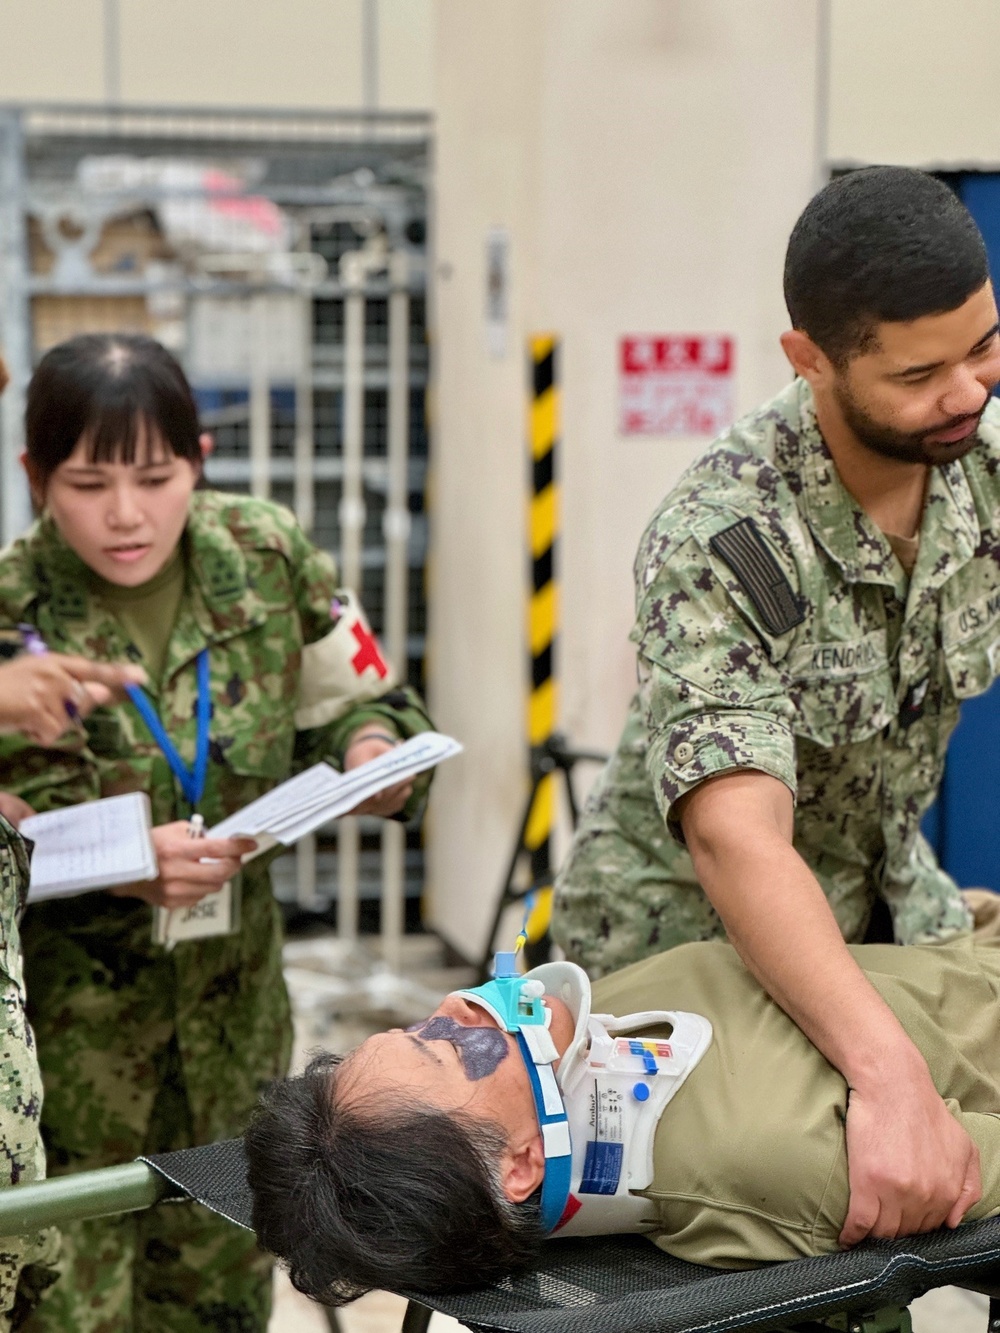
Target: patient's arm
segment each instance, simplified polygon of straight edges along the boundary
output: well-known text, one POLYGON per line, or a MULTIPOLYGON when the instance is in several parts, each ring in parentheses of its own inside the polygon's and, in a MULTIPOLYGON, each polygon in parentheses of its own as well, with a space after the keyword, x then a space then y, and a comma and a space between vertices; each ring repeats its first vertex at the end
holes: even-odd
POLYGON ((818 881, 792 846, 793 796, 781 781, 756 771, 736 771, 706 781, 683 798, 678 812, 700 881, 750 972, 844 1077, 851 1089, 847 1120, 850 1204, 840 1243, 851 1245, 870 1235, 884 1239, 956 1224, 980 1196, 979 1157, 973 1142, 948 1111, 936 1091, 923 1057, 850 955, 818 881))

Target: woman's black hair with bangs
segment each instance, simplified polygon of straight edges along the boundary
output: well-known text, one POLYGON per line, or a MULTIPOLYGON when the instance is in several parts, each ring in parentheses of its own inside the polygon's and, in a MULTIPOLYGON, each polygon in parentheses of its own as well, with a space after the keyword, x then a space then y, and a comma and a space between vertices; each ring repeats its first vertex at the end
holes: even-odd
POLYGON ((90 462, 136 462, 141 435, 149 445, 151 435, 158 435, 174 455, 200 466, 199 421, 193 394, 179 363, 159 342, 141 334, 82 334, 53 347, 44 355, 29 384, 25 417, 27 457, 38 482, 44 487, 55 470, 71 455, 82 437, 90 462))

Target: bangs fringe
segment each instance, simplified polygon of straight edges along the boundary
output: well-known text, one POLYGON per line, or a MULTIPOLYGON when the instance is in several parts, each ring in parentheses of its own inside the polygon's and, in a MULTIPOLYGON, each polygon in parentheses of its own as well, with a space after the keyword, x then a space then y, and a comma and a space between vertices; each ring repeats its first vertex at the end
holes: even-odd
POLYGON ((88 424, 83 434, 88 462, 96 464, 117 462, 144 465, 154 461, 154 440, 169 454, 175 453, 172 444, 148 413, 140 406, 121 401, 110 406, 105 406, 88 424), (144 442, 140 450, 140 439, 144 442))

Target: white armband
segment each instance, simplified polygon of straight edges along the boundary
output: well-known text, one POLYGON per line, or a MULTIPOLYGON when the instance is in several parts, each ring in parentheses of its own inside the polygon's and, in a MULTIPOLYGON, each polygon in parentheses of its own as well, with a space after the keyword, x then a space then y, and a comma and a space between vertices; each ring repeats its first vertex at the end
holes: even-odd
POLYGON ((385 658, 355 595, 343 589, 337 593, 333 613, 339 612, 333 628, 323 638, 303 647, 298 696, 294 721, 298 731, 325 725, 343 715, 353 707, 376 699, 397 684, 397 676, 385 658))

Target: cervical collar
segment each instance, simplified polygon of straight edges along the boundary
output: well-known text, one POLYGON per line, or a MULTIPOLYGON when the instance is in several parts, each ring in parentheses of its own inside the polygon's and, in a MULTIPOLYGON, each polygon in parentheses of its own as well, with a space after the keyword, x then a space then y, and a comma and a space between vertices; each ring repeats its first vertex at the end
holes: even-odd
POLYGON ((501 1028, 515 1035, 530 1081, 546 1159, 540 1207, 543 1230, 564 1235, 605 1234, 642 1230, 651 1219, 648 1201, 637 1193, 653 1183, 653 1141, 660 1114, 708 1049, 712 1034, 711 1024, 702 1016, 675 1011, 648 1011, 621 1017, 591 1014, 591 985, 583 970, 571 963, 549 963, 519 977, 513 954, 497 954, 493 981, 457 994, 488 1011, 501 1028), (562 1000, 576 1020, 573 1039, 561 1059, 547 1029, 551 1016, 541 1000, 546 994, 562 1000), (631 1035, 652 1029, 670 1034, 662 1037, 631 1035))
POLYGON ((515 1035, 528 1074, 542 1138, 545 1166, 540 1205, 540 1219, 546 1234, 556 1228, 563 1214, 570 1191, 572 1159, 568 1117, 553 1066, 560 1056, 548 1031, 552 1013, 541 1003, 546 987, 530 973, 522 977, 517 972, 514 953, 497 953, 494 960, 494 978, 482 986, 457 992, 460 996, 486 1010, 502 1029, 515 1035))

